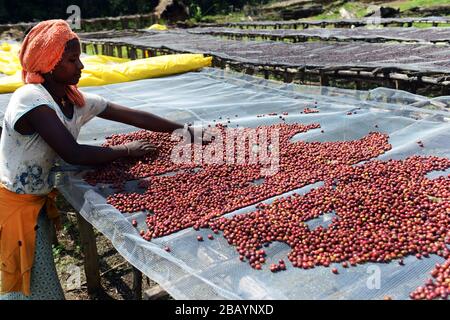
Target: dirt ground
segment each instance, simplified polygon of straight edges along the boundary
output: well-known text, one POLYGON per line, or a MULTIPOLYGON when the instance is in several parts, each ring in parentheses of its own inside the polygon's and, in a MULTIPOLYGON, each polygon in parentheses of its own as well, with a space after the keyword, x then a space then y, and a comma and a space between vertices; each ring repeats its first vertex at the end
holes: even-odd
MULTIPOLYGON (((130 300, 134 299, 132 288, 133 277, 132 266, 116 251, 111 242, 94 228, 100 264, 101 284, 102 282, 103 292, 95 296, 89 296, 85 282, 86 278, 84 273, 83 256, 77 226, 77 222, 75 210, 71 206, 62 196, 58 196, 57 201, 57 205, 62 214, 63 229, 57 234, 58 243, 53 249, 53 253, 59 277, 67 300, 130 300), (80 282, 77 275, 81 275, 81 286, 79 287, 80 282)), ((142 292, 158 285, 145 276, 143 276, 142 288, 142 292)))

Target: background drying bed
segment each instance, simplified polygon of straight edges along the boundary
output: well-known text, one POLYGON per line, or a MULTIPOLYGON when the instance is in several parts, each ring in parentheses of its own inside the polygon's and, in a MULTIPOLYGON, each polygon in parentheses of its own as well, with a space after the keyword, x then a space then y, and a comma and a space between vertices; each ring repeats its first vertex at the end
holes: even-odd
MULTIPOLYGON (((403 159, 413 154, 450 157, 450 129, 448 113, 450 97, 437 98, 432 100, 400 91, 381 89, 364 92, 280 84, 256 78, 210 69, 197 73, 190 73, 168 78, 155 79, 84 89, 101 95, 112 101, 135 108, 149 111, 182 122, 206 121, 231 118, 231 125, 254 127, 281 122, 278 117, 256 117, 261 114, 288 112, 286 123, 320 123, 324 132, 313 130, 296 137, 305 141, 331 141, 359 139, 374 130, 374 124, 378 125, 378 131, 389 134, 392 149, 377 159, 403 159), (314 106, 316 101, 320 114, 300 114, 305 108, 314 106), (417 140, 423 141, 425 148, 418 147, 417 140), (357 114, 347 115, 348 111, 357 111, 357 114)), ((284 243, 273 243, 266 249, 268 260, 262 271, 256 271, 247 264, 239 261, 239 255, 220 234, 212 241, 197 242, 196 237, 200 233, 205 239, 210 230, 195 231, 191 228, 150 242, 144 241, 130 222, 135 218, 140 226, 144 225, 145 213, 123 214, 106 203, 106 196, 113 192, 107 185, 92 187, 83 181, 83 172, 67 172, 57 175, 58 188, 69 201, 85 218, 110 239, 118 251, 130 262, 148 276, 156 281, 176 299, 372 299, 381 299, 387 295, 399 299, 407 299, 410 292, 425 282, 436 262, 443 262, 442 258, 434 256, 420 260, 412 256, 405 259, 405 267, 397 263, 381 264, 370 263, 342 270, 339 275, 332 274, 329 268, 319 267, 309 270, 294 268, 287 262, 288 271, 272 274, 268 267, 272 261, 285 260, 290 248, 284 243), (380 289, 374 289, 367 285, 374 270, 380 270, 380 289), (166 245, 172 249, 170 253, 163 250, 166 245)), ((82 130, 79 141, 84 143, 100 144, 109 134, 136 131, 131 127, 95 118, 82 130)), ((330 222, 328 216, 307 222, 310 228, 330 222)), ((0 110, 4 112, 10 95, 0 95, 0 110)), ((243 214, 253 211, 253 206, 228 215, 243 214)), ((128 191, 136 188, 136 181, 127 184, 128 191)), ((312 185, 298 191, 305 194, 312 185)), ((446 175, 449 171, 434 174, 429 176, 446 175)))
POLYGON ((237 39, 248 37, 261 37, 276 41, 290 40, 300 42, 314 39, 315 40, 330 41, 328 40, 349 41, 384 42, 394 41, 405 42, 433 43, 437 42, 450 43, 450 28, 379 28, 371 29, 362 27, 351 29, 325 29, 321 28, 301 30, 293 30, 281 29, 271 30, 249 29, 245 30, 233 28, 207 27, 190 29, 187 32, 194 34, 207 34, 219 36, 224 36, 237 39))
POLYGON ((197 24, 200 26, 222 27, 257 28, 300 28, 319 27, 324 28, 330 26, 337 28, 346 28, 366 26, 368 27, 375 26, 381 26, 385 27, 389 25, 394 25, 402 27, 410 27, 415 23, 423 23, 432 24, 432 26, 449 23, 450 19, 446 17, 441 17, 423 17, 401 18, 387 18, 371 17, 360 19, 348 19, 332 20, 328 19, 324 20, 298 20, 276 21, 264 21, 242 22, 217 24, 213 23, 209 23, 197 24))
POLYGON ((172 30, 174 31, 157 32, 151 31, 121 36, 108 35, 104 33, 79 35, 84 41, 101 42, 131 45, 148 48, 166 48, 178 52, 202 53, 236 61, 243 63, 251 63, 270 66, 315 67, 331 67, 335 69, 342 66, 353 67, 394 68, 405 70, 425 72, 450 73, 450 47, 445 45, 389 43, 348 43, 308 42, 292 44, 273 41, 243 41, 222 39, 209 35, 193 34, 183 30, 172 30))

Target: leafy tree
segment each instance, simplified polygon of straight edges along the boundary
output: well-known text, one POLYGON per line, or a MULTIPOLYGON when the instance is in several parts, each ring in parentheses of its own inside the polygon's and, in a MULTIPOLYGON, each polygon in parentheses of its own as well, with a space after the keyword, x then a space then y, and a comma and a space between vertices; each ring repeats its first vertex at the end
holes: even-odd
MULTIPOLYGON (((148 13, 152 12, 159 2, 158 0, 20 0, 20 2, 8 0, 0 0, 0 23, 11 23, 39 21, 49 19, 61 18, 65 19, 69 16, 66 12, 68 6, 73 4, 80 6, 82 18, 86 18, 127 15, 129 14, 148 13)), ((269 2, 269 0, 184 0, 183 2, 190 8, 191 16, 199 18, 203 15, 209 15, 229 12, 234 9, 240 9, 245 5, 255 5, 269 2)))

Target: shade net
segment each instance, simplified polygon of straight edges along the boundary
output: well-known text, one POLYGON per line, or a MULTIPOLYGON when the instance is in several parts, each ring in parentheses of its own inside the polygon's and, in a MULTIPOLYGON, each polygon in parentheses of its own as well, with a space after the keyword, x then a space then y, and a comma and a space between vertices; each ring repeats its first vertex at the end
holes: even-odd
MULTIPOLYGON (((278 117, 257 117, 262 114, 289 112, 286 123, 319 123, 324 131, 312 130, 302 134, 298 139, 311 142, 342 141, 361 139, 378 126, 378 131, 388 134, 392 149, 376 159, 404 159, 412 155, 450 157, 450 134, 449 115, 450 97, 428 98, 401 91, 381 88, 369 91, 358 91, 283 84, 249 76, 213 69, 205 69, 200 72, 112 85, 101 87, 83 88, 83 91, 99 94, 114 102, 139 110, 145 110, 181 123, 200 121, 207 123, 220 122, 219 117, 232 119, 229 126, 254 127, 281 122, 278 117), (300 112, 317 102, 319 113, 307 114, 300 112), (427 148, 417 148, 417 140, 423 141, 427 148), (357 110, 357 114, 347 115, 357 110)), ((122 256, 146 275, 157 282, 176 299, 382 299, 387 295, 395 299, 407 299, 410 293, 428 279, 435 264, 445 259, 433 255, 426 259, 417 259, 413 256, 405 257, 405 267, 396 263, 368 263, 341 270, 339 276, 331 273, 330 268, 318 267, 308 270, 294 268, 286 258, 291 248, 286 243, 274 242, 266 249, 267 262, 259 272, 239 260, 239 254, 221 234, 215 235, 215 241, 196 241, 197 234, 206 239, 211 230, 190 228, 147 242, 130 223, 135 218, 140 226, 145 225, 146 212, 130 214, 120 212, 106 202, 106 197, 115 191, 107 185, 91 186, 84 181, 82 168, 61 164, 55 175, 57 187, 64 196, 84 218, 107 237, 122 256), (287 272, 270 273, 267 265, 280 259, 286 260, 287 272), (171 247, 171 252, 164 251, 165 246, 171 247)), ((111 134, 136 131, 133 127, 96 118, 83 127, 78 142, 99 145, 111 134)), ((307 222, 309 228, 313 229, 320 225, 326 228, 334 214, 326 214, 307 222)), ((256 206, 250 206, 225 215, 227 217, 252 212, 256 206)), ((0 95, 0 108, 2 116, 11 95, 0 95)), ((314 187, 321 186, 320 182, 288 193, 306 194, 314 187)), ((126 191, 138 191, 136 180, 126 183, 126 191)), ((448 175, 447 171, 430 173, 430 178, 448 175)), ((274 198, 263 201, 269 204, 274 198)))

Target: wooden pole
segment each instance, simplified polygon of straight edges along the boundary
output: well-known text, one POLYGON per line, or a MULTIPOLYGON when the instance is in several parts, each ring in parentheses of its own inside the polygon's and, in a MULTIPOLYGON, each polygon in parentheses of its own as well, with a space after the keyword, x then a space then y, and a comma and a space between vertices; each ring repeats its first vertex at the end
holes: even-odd
POLYGON ((156 285, 156 286, 146 291, 144 295, 144 299, 147 300, 159 300, 168 299, 170 296, 167 292, 158 285, 156 285))
POLYGON ((77 218, 81 244, 84 256, 84 265, 87 282, 88 294, 98 294, 101 290, 101 285, 99 267, 99 261, 95 237, 92 225, 85 220, 78 212, 77 214, 77 218))
POLYGON ((132 267, 133 273, 132 292, 133 290, 134 299, 137 300, 142 300, 142 274, 139 269, 138 269, 133 266, 132 267))

